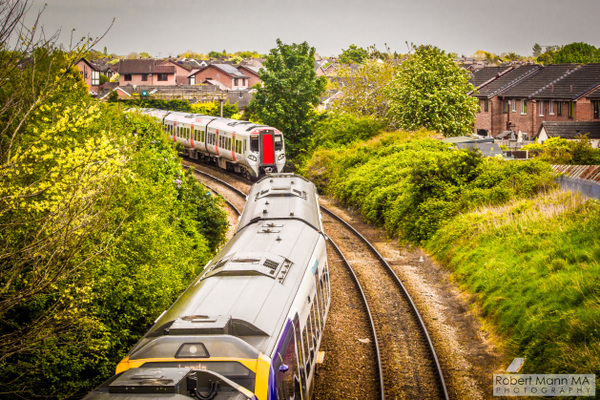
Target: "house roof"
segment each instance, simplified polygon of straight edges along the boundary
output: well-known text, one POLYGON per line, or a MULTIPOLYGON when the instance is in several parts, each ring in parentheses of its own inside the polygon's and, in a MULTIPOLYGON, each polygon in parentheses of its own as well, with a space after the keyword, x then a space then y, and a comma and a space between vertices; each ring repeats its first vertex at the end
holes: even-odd
POLYGON ((582 65, 575 69, 569 74, 563 78, 545 88, 531 97, 538 99, 554 99, 575 100, 596 88, 600 86, 600 62, 582 65))
POLYGON ((234 78, 249 78, 237 69, 231 65, 227 64, 211 64, 199 70, 194 73, 193 72, 189 75, 187 76, 191 76, 210 68, 215 68, 228 75, 229 77, 234 78))
POLYGON ((490 81, 491 80, 500 76, 509 70, 514 68, 509 66, 503 66, 501 67, 487 67, 477 70, 472 73, 472 77, 470 81, 476 88, 490 81))
POLYGON ((593 139, 600 139, 600 121, 544 121, 537 132, 536 137, 538 137, 543 128, 549 137, 558 137, 566 139, 574 139, 579 135, 588 134, 588 138, 593 139))
POLYGON ((598 88, 598 89, 592 92, 585 97, 591 100, 600 100, 600 88, 598 88))
POLYGON ((474 95, 479 98, 491 98, 502 94, 510 88, 527 78, 541 69, 542 67, 538 65, 522 65, 505 73, 496 79, 480 87, 477 94, 474 95))
POLYGON ((115 70, 120 74, 138 74, 159 73, 176 74, 175 66, 165 64, 164 60, 144 59, 125 59, 116 64, 115 70))
POLYGON ((239 67, 238 65, 238 70, 241 69, 243 69, 254 75, 258 77, 259 75, 259 73, 260 67, 258 67, 251 65, 240 65, 239 67))
POLYGON ((101 70, 96 64, 91 62, 84 58, 82 58, 75 64, 81 63, 79 62, 83 62, 86 64, 92 69, 97 71, 101 71, 101 70))
POLYGON ((534 74, 530 76, 516 85, 510 88, 502 94, 503 97, 518 98, 530 98, 548 86, 564 78, 574 71, 579 66, 576 64, 551 64, 539 70, 534 74))

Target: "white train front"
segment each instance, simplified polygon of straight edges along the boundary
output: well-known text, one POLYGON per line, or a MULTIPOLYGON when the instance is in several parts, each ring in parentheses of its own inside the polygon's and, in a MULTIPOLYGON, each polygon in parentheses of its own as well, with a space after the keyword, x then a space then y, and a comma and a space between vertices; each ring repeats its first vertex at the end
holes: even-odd
POLYGON ((261 179, 252 188, 234 236, 174 304, 160 316, 150 330, 118 365, 115 376, 87 396, 85 400, 183 400, 192 398, 222 400, 305 400, 310 398, 317 360, 330 304, 330 284, 326 245, 315 185, 303 178, 290 174, 275 174, 261 179))
POLYGON ((160 120, 164 131, 174 141, 182 144, 184 148, 184 155, 197 160, 214 162, 221 168, 241 174, 250 180, 254 180, 266 174, 282 172, 286 162, 284 139, 282 133, 275 128, 256 124, 251 122, 203 115, 152 109, 143 109, 143 113, 154 117, 160 120))

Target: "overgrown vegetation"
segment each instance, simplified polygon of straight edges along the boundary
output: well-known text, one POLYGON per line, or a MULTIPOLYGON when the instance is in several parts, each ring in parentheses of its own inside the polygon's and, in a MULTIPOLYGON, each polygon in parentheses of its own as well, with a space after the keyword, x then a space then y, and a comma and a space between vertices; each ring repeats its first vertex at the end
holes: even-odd
POLYGON ((324 191, 351 206, 359 208, 369 221, 385 226, 390 234, 412 242, 422 243, 431 237, 439 227, 458 214, 484 204, 501 204, 511 199, 531 196, 552 186, 552 173, 549 165, 540 161, 513 163, 495 158, 485 158, 479 153, 451 148, 445 143, 433 139, 434 133, 425 130, 412 133, 400 132, 383 134, 366 143, 358 143, 348 148, 322 149, 316 151, 303 169, 304 173, 324 191))
POLYGON ((590 200, 569 192, 556 191, 526 199, 516 199, 499 206, 486 206, 448 221, 426 244, 426 248, 453 271, 454 279, 467 291, 475 294, 486 319, 492 322, 506 338, 514 355, 527 358, 525 373, 600 373, 600 236, 600 206, 596 200, 590 200))
POLYGON ((541 144, 537 143, 527 145, 522 148, 524 150, 532 150, 536 158, 554 164, 589 165, 600 165, 600 149, 594 149, 587 135, 581 135, 575 140, 569 140, 557 137, 550 138, 541 144))
MULTIPOLYGON (((165 110, 176 111, 201 114, 215 116, 220 116, 221 108, 220 102, 216 101, 190 104, 187 100, 182 100, 174 99, 170 100, 158 99, 147 99, 140 98, 134 99, 117 100, 125 107, 155 108, 165 110)), ((228 102, 223 102, 223 117, 228 118, 239 116, 240 111, 237 104, 231 104, 228 102)))
MULTIPOLYGON (((0 40, 0 155, 0 342, 0 393, 2 398, 64 398, 85 393, 111 375, 117 362, 150 326, 155 318, 174 301, 223 241, 227 223, 219 201, 183 170, 173 149, 154 120, 132 113, 123 114, 113 105, 100 104, 90 98, 75 63, 85 51, 86 46, 67 52, 46 41, 36 41, 35 31, 18 33, 26 40, 12 49, 8 48, 9 40, 0 40)), ((5 21, 4 26, 18 27, 27 7, 23 1, 0 0, 0 14, 5 21)), ((19 30, 2 30, 0 34, 10 36, 19 30)))

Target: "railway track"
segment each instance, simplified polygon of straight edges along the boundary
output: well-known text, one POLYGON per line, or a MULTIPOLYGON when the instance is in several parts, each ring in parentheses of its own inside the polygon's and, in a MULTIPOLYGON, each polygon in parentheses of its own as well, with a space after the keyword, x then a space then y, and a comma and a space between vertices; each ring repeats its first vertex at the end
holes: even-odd
MULTIPOLYGON (((327 358, 339 356, 339 361, 329 363, 333 368, 320 368, 314 395, 314 399, 339 398, 392 399, 449 399, 439 362, 423 321, 403 284, 385 260, 363 236, 329 209, 321 207, 324 213, 324 223, 330 238, 329 254, 332 279, 332 310, 327 324, 323 346, 327 358), (336 315, 342 316, 342 321, 336 321, 336 315), (333 282, 334 275, 340 282, 333 282), (334 310, 337 302, 340 310, 334 310), (346 362, 349 358, 355 362, 346 362)), ((224 196, 236 208, 243 204, 250 185, 226 174, 222 179, 214 176, 219 172, 203 168, 194 168, 195 174, 202 177, 203 183, 219 187, 212 189, 224 196)))

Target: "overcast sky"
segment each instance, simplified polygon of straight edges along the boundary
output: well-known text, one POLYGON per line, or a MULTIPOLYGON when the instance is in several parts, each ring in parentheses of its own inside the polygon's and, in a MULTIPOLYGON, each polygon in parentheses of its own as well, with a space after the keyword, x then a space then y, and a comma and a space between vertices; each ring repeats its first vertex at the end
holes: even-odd
POLYGON ((114 25, 95 49, 123 55, 133 52, 146 52, 156 57, 174 56, 188 50, 205 54, 212 50, 232 52, 248 50, 266 54, 275 47, 277 38, 288 44, 307 41, 322 56, 338 55, 352 44, 366 48, 372 44, 384 51, 386 42, 392 51, 407 53, 406 42, 418 44, 433 44, 448 52, 469 55, 480 49, 498 54, 511 51, 529 57, 533 45, 562 45, 574 42, 586 42, 600 48, 600 0, 31 0, 33 5, 29 17, 48 3, 41 20, 46 33, 62 29, 61 41, 68 45, 70 32, 74 29, 76 39, 89 34, 95 37, 104 33, 114 19, 114 25))

